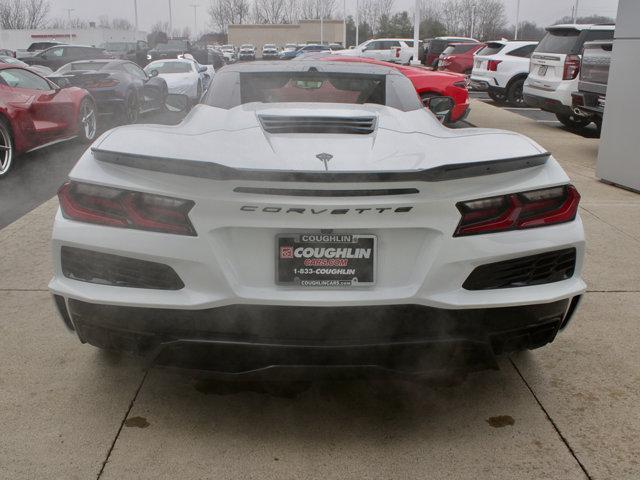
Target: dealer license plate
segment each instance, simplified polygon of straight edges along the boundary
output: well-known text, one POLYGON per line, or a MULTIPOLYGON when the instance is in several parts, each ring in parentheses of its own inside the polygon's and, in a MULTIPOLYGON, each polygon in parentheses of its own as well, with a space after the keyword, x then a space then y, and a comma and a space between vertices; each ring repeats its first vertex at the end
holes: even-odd
POLYGON ((376 245, 377 239, 374 235, 346 234, 298 233, 294 234, 281 234, 277 236, 277 260, 276 283, 282 285, 290 285, 304 287, 347 287, 370 286, 375 284, 376 259, 376 245))

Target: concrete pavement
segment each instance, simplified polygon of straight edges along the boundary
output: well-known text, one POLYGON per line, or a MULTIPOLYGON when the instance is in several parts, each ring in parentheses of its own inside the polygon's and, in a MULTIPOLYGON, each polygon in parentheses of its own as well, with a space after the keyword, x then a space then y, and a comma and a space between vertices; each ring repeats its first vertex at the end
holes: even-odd
POLYGON ((599 182, 593 177, 598 140, 576 136, 554 125, 543 124, 476 101, 469 121, 478 126, 504 128, 527 134, 553 152, 568 171, 582 195, 582 215, 589 240, 585 276, 590 289, 572 325, 551 346, 500 360, 501 371, 482 372, 456 387, 429 388, 401 382, 320 382, 294 398, 227 388, 186 375, 150 368, 137 359, 113 357, 79 343, 56 316, 46 288, 51 272, 49 237, 56 200, 51 200, 0 231, 0 426, 0 478, 126 479, 131 478, 279 478, 598 479, 639 479, 640 433, 640 258, 640 196, 599 182))

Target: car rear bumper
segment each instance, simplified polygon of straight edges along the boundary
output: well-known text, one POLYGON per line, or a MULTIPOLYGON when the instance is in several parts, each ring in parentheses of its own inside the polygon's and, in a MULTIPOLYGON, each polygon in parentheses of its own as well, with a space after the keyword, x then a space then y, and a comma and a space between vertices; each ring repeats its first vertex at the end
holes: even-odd
POLYGON ((511 351, 539 347, 553 341, 558 331, 565 327, 574 311, 579 297, 550 303, 501 308, 450 310, 414 305, 396 305, 353 307, 299 307, 264 305, 235 305, 199 310, 179 310, 99 305, 70 299, 56 302, 69 327, 75 329, 81 341, 102 348, 128 352, 146 356, 157 365, 203 370, 228 376, 259 376, 272 370, 300 374, 301 368, 319 371, 364 371, 368 373, 436 376, 443 372, 476 370, 496 367, 495 356, 511 351))
POLYGON ((554 113, 566 115, 571 115, 572 111, 571 107, 564 105, 561 101, 551 98, 535 95, 528 93, 523 93, 525 103, 531 107, 540 109, 554 113))

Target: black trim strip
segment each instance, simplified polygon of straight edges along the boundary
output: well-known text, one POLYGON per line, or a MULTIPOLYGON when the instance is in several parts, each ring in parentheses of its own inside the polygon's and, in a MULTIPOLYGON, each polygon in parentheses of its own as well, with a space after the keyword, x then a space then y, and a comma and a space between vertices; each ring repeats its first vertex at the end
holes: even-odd
POLYGON ((247 187, 236 187, 233 191, 237 193, 285 196, 318 197, 361 197, 418 194, 420 190, 413 188, 383 189, 353 190, 345 190, 291 189, 265 188, 247 187))
POLYGON ((549 152, 529 156, 469 163, 446 165, 423 170, 405 171, 391 171, 365 172, 299 171, 240 169, 229 167, 215 163, 135 154, 128 154, 92 148, 95 158, 101 161, 141 169, 171 174, 223 180, 289 181, 318 182, 379 182, 402 181, 421 181, 432 182, 443 181, 497 174, 539 166, 545 164, 549 157, 549 152))

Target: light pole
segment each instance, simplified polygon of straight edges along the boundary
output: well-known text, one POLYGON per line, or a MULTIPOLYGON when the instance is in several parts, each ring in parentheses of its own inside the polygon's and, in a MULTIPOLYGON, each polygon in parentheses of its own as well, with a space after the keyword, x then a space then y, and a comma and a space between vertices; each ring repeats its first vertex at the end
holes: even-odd
POLYGON ((137 37, 137 33, 139 29, 138 16, 138 11, 137 0, 134 0, 134 15, 135 21, 136 39, 137 37))
POLYGON ((575 5, 573 13, 573 19, 574 23, 577 23, 578 18, 579 0, 575 0, 575 5))
POLYGON ((193 31, 194 39, 198 38, 196 37, 197 29, 197 8, 201 5, 197 4, 193 4, 189 5, 194 9, 194 33, 193 31))
POLYGON ((324 11, 323 4, 323 0, 319 0, 320 8, 319 7, 320 25, 320 42, 321 46, 324 42, 323 33, 323 15, 324 11))
POLYGON ((420 18, 420 0, 415 0, 414 5, 414 34, 413 55, 413 59, 411 62, 412 65, 420 65, 419 50, 419 40, 420 18))
POLYGON ((346 0, 343 0, 343 48, 347 48, 346 43, 347 43, 346 36, 347 29, 346 26, 346 0))
POLYGON ((355 25, 356 29, 355 42, 355 46, 359 46, 359 0, 356 0, 356 6, 355 25))
POLYGON ((173 28, 172 19, 172 9, 171 0, 168 0, 168 4, 169 20, 169 37, 172 37, 173 28))
POLYGON ((517 0, 516 11, 516 18, 515 29, 514 40, 518 40, 519 25, 520 7, 520 0, 517 0))
POLYGON ((67 8, 69 9, 64 9, 67 11, 68 15, 68 19, 69 39, 69 44, 72 44, 72 34, 71 29, 72 31, 71 20, 71 12, 74 11, 75 11, 75 9, 67 8))

